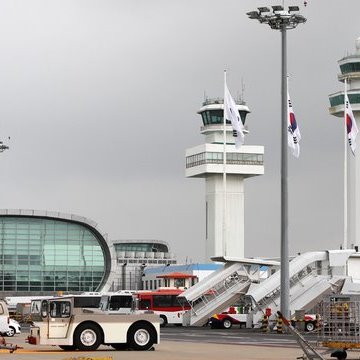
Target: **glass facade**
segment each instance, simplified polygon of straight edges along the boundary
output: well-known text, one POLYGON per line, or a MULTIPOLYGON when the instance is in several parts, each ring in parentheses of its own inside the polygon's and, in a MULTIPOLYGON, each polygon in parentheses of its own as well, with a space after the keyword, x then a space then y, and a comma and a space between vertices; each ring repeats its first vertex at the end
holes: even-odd
MULTIPOLYGON (((204 126, 208 125, 217 124, 223 124, 224 118, 224 111, 225 110, 221 109, 216 110, 212 109, 213 110, 208 110, 204 111, 201 113, 202 119, 204 126)), ((243 124, 245 124, 245 122, 246 116, 248 112, 246 111, 241 111, 240 109, 239 113, 243 124)), ((226 122, 227 124, 231 124, 231 122, 227 120, 226 122)))
MULTIPOLYGON (((340 94, 338 95, 337 95, 329 97, 331 107, 342 105, 344 105, 344 94, 340 94)), ((348 92, 348 96, 350 104, 360 104, 360 94, 353 94, 355 93, 349 94, 348 92)))
MULTIPOLYGON (((223 153, 219 152, 203 152, 198 154, 197 154, 186 157, 186 168, 189 168, 205 164, 223 164, 223 153)), ((227 164, 238 165, 263 165, 263 154, 241 153, 226 153, 226 160, 227 164)))
POLYGON ((131 243, 124 242, 122 243, 115 243, 114 246, 116 251, 132 251, 153 252, 169 252, 168 248, 165 244, 153 243, 149 242, 147 243, 135 242, 131 243))
POLYGON ((106 269, 105 262, 105 255, 99 239, 88 227, 79 223, 59 219, 13 216, 0 216, 0 291, 8 292, 34 293, 39 294, 59 291, 70 292, 96 291, 103 281, 106 269))
POLYGON ((341 73, 344 74, 355 72, 360 72, 360 59, 356 60, 353 62, 349 62, 342 65, 340 65, 341 73))

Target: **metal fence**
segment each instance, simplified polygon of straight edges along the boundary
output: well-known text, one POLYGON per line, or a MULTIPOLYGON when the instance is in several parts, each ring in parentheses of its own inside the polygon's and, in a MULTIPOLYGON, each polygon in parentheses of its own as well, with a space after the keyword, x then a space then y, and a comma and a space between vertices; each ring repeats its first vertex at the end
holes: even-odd
POLYGON ((320 306, 321 325, 318 334, 319 342, 324 346, 332 348, 360 348, 360 296, 332 295, 323 300, 320 306))

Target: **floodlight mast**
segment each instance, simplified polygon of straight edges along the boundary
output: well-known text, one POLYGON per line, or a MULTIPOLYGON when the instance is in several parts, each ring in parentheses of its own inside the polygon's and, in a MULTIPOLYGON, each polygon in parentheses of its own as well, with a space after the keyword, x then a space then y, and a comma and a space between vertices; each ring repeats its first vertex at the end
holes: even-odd
POLYGON ((289 304, 290 292, 289 265, 288 227, 288 177, 287 138, 288 125, 287 112, 287 43, 286 32, 297 27, 298 24, 306 22, 306 18, 296 12, 300 11, 298 6, 289 6, 288 10, 284 10, 283 5, 272 6, 272 11, 266 7, 261 7, 256 11, 246 13, 250 19, 255 19, 262 23, 268 24, 270 28, 281 32, 281 125, 281 255, 281 270, 280 299, 280 309, 283 315, 288 318, 290 317, 290 308, 289 304))

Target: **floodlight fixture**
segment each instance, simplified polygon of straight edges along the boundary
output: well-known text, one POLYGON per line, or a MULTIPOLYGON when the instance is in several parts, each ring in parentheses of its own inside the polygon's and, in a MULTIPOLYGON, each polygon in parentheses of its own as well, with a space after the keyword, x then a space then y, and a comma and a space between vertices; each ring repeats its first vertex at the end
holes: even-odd
POLYGON ((250 19, 259 19, 260 17, 259 13, 256 11, 250 11, 252 12, 248 12, 247 14, 250 19))
POLYGON ((262 23, 268 24, 272 29, 281 31, 286 30, 290 30, 296 28, 298 24, 306 22, 306 18, 301 15, 293 12, 299 11, 299 6, 289 6, 289 10, 284 10, 284 7, 280 5, 271 6, 274 11, 270 12, 269 7, 259 7, 257 11, 252 11, 247 13, 250 19, 255 19, 262 23))
POLYGON ((289 12, 296 12, 300 10, 299 7, 300 6, 289 6, 289 12))
POLYGON ((275 5, 273 6, 272 7, 273 11, 275 12, 279 11, 283 11, 284 10, 283 6, 279 5, 275 5))
POLYGON ((4 142, 0 141, 0 153, 4 152, 4 151, 9 149, 10 148, 6 145, 2 143, 4 142))
POLYGON ((270 12, 270 8, 268 7, 259 7, 258 9, 260 13, 263 13, 270 12))
POLYGON ((297 24, 301 23, 305 23, 306 22, 306 18, 304 16, 297 14, 293 14, 292 17, 292 21, 294 28, 297 24))

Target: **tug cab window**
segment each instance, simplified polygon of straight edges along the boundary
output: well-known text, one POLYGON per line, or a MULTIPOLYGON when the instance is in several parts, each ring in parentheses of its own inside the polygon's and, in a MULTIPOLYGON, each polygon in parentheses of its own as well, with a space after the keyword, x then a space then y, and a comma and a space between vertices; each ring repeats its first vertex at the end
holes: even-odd
POLYGON ((50 302, 50 317, 55 318, 65 318, 70 317, 70 311, 71 307, 70 302, 66 301, 52 301, 54 302, 50 302))

